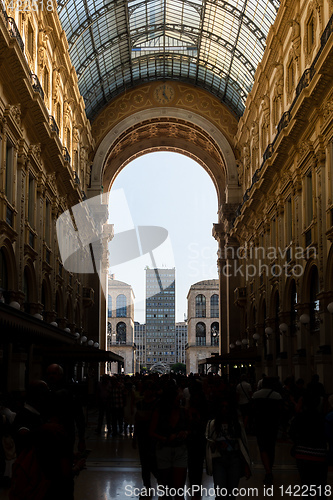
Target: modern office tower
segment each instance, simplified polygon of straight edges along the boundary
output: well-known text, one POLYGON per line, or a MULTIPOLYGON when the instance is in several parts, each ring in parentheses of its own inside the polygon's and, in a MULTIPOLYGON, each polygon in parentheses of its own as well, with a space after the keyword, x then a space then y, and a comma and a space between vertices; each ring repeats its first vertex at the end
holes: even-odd
MULTIPOLYGON (((108 331, 107 335, 108 341, 107 343, 108 349, 119 356, 123 357, 123 372, 126 374, 131 374, 135 372, 136 368, 134 336, 134 294, 132 288, 129 284, 114 279, 110 276, 108 282, 108 304, 107 313, 108 331)), ((114 363, 109 364, 111 373, 118 373, 120 365, 114 363)))
POLYGON ((187 342, 187 324, 184 320, 184 322, 180 322, 176 323, 176 362, 186 364, 185 349, 187 342))
POLYGON ((191 286, 187 297, 188 303, 188 343, 186 347, 186 371, 196 373, 199 369, 199 361, 209 357, 213 354, 219 354, 219 333, 220 329, 219 324, 219 279, 213 279, 211 280, 206 280, 196 283, 191 286))
POLYGON ((154 371, 165 372, 169 371, 171 365, 176 362, 175 321, 175 269, 147 269, 146 270, 146 368, 154 371))
POLYGON ((146 325, 138 322, 134 322, 134 341, 136 348, 136 371, 141 371, 145 367, 146 363, 145 348, 146 350, 146 325))

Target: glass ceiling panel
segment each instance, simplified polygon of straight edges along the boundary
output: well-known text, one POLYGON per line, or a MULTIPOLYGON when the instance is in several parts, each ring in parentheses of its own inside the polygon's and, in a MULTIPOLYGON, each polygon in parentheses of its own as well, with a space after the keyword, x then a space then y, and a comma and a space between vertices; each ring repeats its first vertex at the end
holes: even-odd
POLYGON ((58 0, 58 13, 69 44, 69 52, 78 75, 80 90, 85 100, 87 116, 93 119, 107 102, 125 90, 144 82, 162 79, 173 79, 191 83, 209 91, 226 104, 239 116, 243 113, 246 97, 252 87, 255 70, 263 55, 266 37, 280 5, 280 0, 79 0, 58 0))

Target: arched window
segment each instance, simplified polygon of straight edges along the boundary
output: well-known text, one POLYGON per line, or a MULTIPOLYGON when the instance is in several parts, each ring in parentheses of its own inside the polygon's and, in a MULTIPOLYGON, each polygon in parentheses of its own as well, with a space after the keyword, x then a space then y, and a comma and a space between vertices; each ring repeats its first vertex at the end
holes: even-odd
POLYGON ((8 289, 8 277, 6 261, 5 255, 2 249, 0 251, 0 302, 5 302, 5 293, 8 289))
POLYGON ((126 344, 126 324, 123 322, 118 322, 116 328, 116 343, 119 344, 126 344))
POLYGON ((211 324, 211 346, 218 346, 219 344, 219 323, 217 322, 215 322, 211 324))
POLYGON ((297 332, 297 325, 296 327, 297 319, 297 312, 296 308, 297 302, 297 298, 296 285, 294 280, 293 280, 291 285, 290 298, 290 331, 291 335, 295 335, 297 332))
POLYGON ((60 103, 57 103, 56 110, 56 119, 57 125, 60 131, 61 123, 61 108, 60 103))
POLYGON ((111 318, 112 316, 112 299, 111 295, 108 295, 108 318, 111 318))
POLYGON ((44 93, 46 100, 49 96, 49 72, 47 67, 45 65, 43 75, 43 87, 44 93))
POLYGON ((28 273, 27 268, 24 270, 23 281, 23 290, 25 298, 24 301, 24 310, 26 313, 30 313, 30 300, 31 302, 30 294, 30 290, 29 277, 28 273))
POLYGON ((206 297, 202 294, 198 294, 195 299, 196 315, 197 318, 205 318, 206 316, 206 297))
POLYGON ((319 311, 319 300, 317 299, 317 295, 319 292, 319 280, 317 266, 313 266, 311 274, 310 287, 310 307, 309 311, 310 315, 310 327, 311 333, 315 333, 319 331, 320 327, 320 323, 318 315, 319 311))
POLYGON ((42 287, 41 300, 43 307, 43 313, 47 308, 46 302, 47 300, 47 295, 45 282, 43 282, 42 287))
POLYGON ((279 324, 280 322, 279 316, 280 306, 279 294, 277 291, 275 298, 275 342, 276 354, 277 356, 280 352, 281 348, 279 324))
POLYGON ((116 315, 118 317, 126 317, 127 313, 127 303, 125 295, 121 294, 122 295, 118 295, 116 301, 116 310, 117 308, 116 315))
POLYGON ((200 322, 199 321, 196 325, 196 345, 199 346, 205 346, 206 344, 206 327, 204 323, 200 322))
POLYGON ((215 318, 219 318, 219 296, 216 294, 215 294, 211 296, 210 302, 211 312, 210 317, 215 318))

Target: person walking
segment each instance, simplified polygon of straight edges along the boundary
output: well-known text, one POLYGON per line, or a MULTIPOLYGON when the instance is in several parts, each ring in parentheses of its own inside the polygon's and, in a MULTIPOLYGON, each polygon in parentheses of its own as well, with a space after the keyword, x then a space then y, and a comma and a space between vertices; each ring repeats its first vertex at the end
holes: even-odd
POLYGON ((264 377, 261 389, 253 394, 253 411, 255 432, 262 462, 265 470, 264 485, 271 485, 273 482, 273 475, 272 471, 275 458, 275 449, 279 426, 281 418, 282 404, 282 398, 279 392, 275 391, 276 383, 273 377, 264 377))
POLYGON ((241 477, 245 476, 247 479, 251 476, 250 459, 249 455, 246 435, 243 423, 238 417, 236 403, 232 403, 229 399, 223 398, 220 402, 218 411, 215 419, 208 421, 206 429, 206 437, 210 450, 210 454, 212 461, 212 472, 216 494, 216 498, 226 495, 230 497, 236 498, 235 490, 238 486, 241 477))
POLYGON ((242 374, 240 383, 236 387, 236 392, 238 403, 239 409, 241 413, 245 429, 248 430, 249 424, 251 417, 251 399, 253 394, 251 385, 248 383, 247 374, 242 374))

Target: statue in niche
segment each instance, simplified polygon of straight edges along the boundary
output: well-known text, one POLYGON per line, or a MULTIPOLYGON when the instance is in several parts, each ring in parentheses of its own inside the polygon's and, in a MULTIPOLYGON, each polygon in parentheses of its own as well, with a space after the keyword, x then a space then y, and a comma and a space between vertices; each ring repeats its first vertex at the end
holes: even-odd
POLYGON ((263 125, 264 123, 267 127, 269 125, 270 119, 270 100, 268 95, 266 93, 263 97, 262 104, 261 103, 263 114, 263 125))
POLYGON ((46 54, 47 42, 49 37, 49 33, 53 30, 49 27, 43 28, 40 23, 40 28, 38 36, 38 64, 41 69, 45 66, 46 60, 46 54))
POLYGON ((259 145, 259 127, 257 121, 254 121, 252 125, 251 136, 252 134, 252 145, 253 149, 258 149, 259 145))
POLYGON ((241 186, 243 182, 244 171, 244 167, 242 162, 241 161, 237 161, 236 164, 238 176, 238 185, 241 186))
POLYGON ((292 35, 291 34, 292 44, 292 50, 295 60, 298 60, 300 56, 301 50, 301 44, 300 29, 300 25, 298 21, 298 15, 297 18, 291 21, 292 35))
POLYGON ((278 99, 282 97, 284 88, 284 69, 283 64, 279 63, 276 66, 275 84, 274 89, 274 97, 278 99))
POLYGON ((53 100, 56 101, 57 101, 58 92, 60 85, 60 73, 58 69, 54 69, 53 74, 53 100))
POLYGON ((250 149, 248 143, 245 143, 243 146, 243 159, 244 169, 248 169, 250 165, 250 149))

